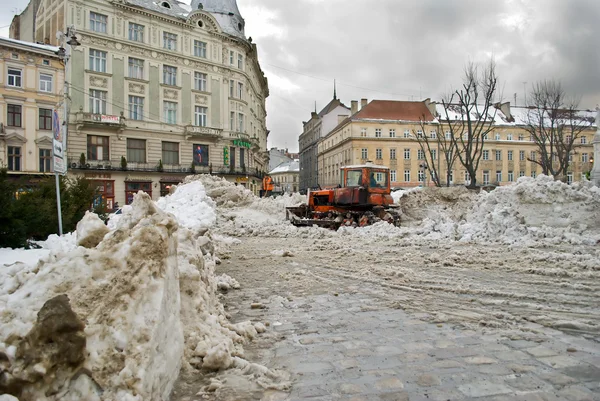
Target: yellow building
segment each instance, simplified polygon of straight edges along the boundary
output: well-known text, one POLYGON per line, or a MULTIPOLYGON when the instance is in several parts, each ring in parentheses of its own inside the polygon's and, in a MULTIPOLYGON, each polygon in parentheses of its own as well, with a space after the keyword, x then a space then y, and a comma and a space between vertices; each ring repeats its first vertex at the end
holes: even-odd
MULTIPOLYGON (((53 172, 52 151, 52 112, 61 105, 64 76, 64 69, 55 52, 59 48, 41 45, 0 37, 0 165, 7 167, 9 176, 16 178, 24 176, 38 176, 53 172)), ((62 116, 60 109, 57 115, 62 116)))
MULTIPOLYGON (((435 146, 437 136, 450 134, 443 132, 438 118, 441 114, 441 106, 428 100, 419 102, 373 100, 358 110, 358 102, 352 101, 351 116, 342 120, 327 136, 321 139, 318 145, 318 167, 319 185, 324 186, 337 185, 340 181, 340 167, 370 161, 390 168, 392 187, 411 187, 423 185, 432 185, 431 176, 422 169, 425 156, 415 136, 424 134, 433 139, 432 146, 442 184, 446 184, 446 170, 445 159, 439 157, 441 151, 435 146)), ((541 166, 526 160, 538 149, 524 128, 523 118, 527 109, 510 107, 509 103, 497 105, 494 127, 487 138, 478 171, 477 182, 483 185, 492 184, 504 185, 515 181, 522 176, 535 176, 541 173, 541 166)), ((577 141, 567 181, 579 181, 591 168, 593 149, 590 143, 596 128, 591 127, 577 141)), ((469 179, 465 169, 457 159, 451 172, 450 185, 464 185, 469 179)))

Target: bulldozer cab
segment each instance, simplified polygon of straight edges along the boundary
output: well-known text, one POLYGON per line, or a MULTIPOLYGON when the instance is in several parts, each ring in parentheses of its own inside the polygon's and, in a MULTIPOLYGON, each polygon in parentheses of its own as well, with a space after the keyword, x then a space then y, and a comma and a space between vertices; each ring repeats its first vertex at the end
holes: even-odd
POLYGON ((381 190, 389 192, 390 188, 389 175, 389 171, 386 167, 365 165, 363 166, 351 166, 342 168, 342 180, 341 187, 362 187, 366 189, 379 191, 381 190))

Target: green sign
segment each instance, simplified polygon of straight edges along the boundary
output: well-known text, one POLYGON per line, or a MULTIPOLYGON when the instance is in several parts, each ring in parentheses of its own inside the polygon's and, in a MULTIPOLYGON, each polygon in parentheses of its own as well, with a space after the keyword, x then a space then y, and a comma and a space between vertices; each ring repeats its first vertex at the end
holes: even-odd
POLYGON ((251 143, 238 139, 233 141, 234 146, 243 147, 250 149, 252 147, 251 143))
POLYGON ((227 146, 224 146, 223 151, 223 164, 226 166, 230 165, 229 164, 229 150, 227 146))

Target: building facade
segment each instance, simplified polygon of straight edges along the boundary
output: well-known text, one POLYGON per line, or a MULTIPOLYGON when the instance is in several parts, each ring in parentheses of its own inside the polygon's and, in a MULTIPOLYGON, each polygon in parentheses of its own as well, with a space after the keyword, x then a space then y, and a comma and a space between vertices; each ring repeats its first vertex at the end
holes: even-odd
MULTIPOLYGON (((19 15, 14 16, 9 29, 9 37, 11 38, 28 42, 35 42, 35 17, 41 0, 31 0, 23 12, 19 15)), ((43 40, 39 43, 50 43, 43 40)))
POLYGON ((267 82, 258 62, 256 45, 246 38, 243 19, 234 0, 194 0, 190 6, 175 0, 94 0, 83 3, 70 0, 41 0, 36 17, 36 40, 59 44, 55 30, 65 31, 66 26, 74 26, 80 46, 73 48, 68 70, 70 106, 67 150, 69 174, 83 175, 96 181, 109 208, 116 202, 127 205, 138 190, 143 190, 156 199, 189 174, 198 173, 219 174, 256 192, 260 189, 262 175, 268 171, 266 115, 265 101, 269 94, 267 82))
POLYGON ((26 176, 33 183, 37 177, 53 173, 53 152, 52 148, 53 128, 53 114, 55 110, 62 116, 62 98, 60 94, 63 87, 64 77, 61 61, 55 53, 58 48, 9 39, 0 38, 0 165, 7 168, 9 176, 16 179, 26 176))
MULTIPOLYGON (((319 181, 328 187, 339 184, 341 179, 339 169, 345 165, 360 164, 370 161, 390 168, 392 187, 409 187, 432 185, 431 176, 422 167, 425 155, 414 136, 427 135, 433 139, 441 135, 446 137, 449 133, 441 132, 439 118, 441 105, 428 101, 413 102, 374 100, 355 112, 356 102, 352 102, 353 115, 344 120, 318 143, 319 181)), ((541 167, 526 159, 536 154, 536 144, 531 140, 521 117, 527 113, 521 108, 512 108, 506 103, 498 107, 493 129, 485 142, 478 172, 477 182, 483 185, 493 184, 504 185, 515 181, 522 176, 534 177, 541 173, 541 167)), ((591 142, 596 126, 584 131, 576 144, 567 180, 572 182, 582 180, 591 169, 593 151, 591 142)), ((465 185, 470 179, 460 162, 456 161, 450 173, 450 185, 465 185)), ((439 157, 440 149, 431 148, 435 155, 442 184, 446 185, 447 169, 444 159, 439 157)))
POLYGON ((308 122, 303 122, 303 132, 299 138, 300 184, 300 190, 305 190, 311 188, 318 187, 320 183, 318 169, 318 143, 321 138, 329 134, 330 131, 338 125, 340 118, 344 118, 350 116, 350 109, 343 104, 337 97, 334 90, 334 97, 319 113, 315 112, 311 113, 311 118, 308 122))
POLYGON ((278 166, 283 163, 287 163, 295 160, 287 154, 287 150, 285 149, 271 148, 269 151, 269 171, 273 170, 278 166))
POLYGON ((300 169, 298 160, 292 160, 281 164, 271 171, 269 173, 274 183, 274 192, 288 193, 299 192, 299 175, 300 169))

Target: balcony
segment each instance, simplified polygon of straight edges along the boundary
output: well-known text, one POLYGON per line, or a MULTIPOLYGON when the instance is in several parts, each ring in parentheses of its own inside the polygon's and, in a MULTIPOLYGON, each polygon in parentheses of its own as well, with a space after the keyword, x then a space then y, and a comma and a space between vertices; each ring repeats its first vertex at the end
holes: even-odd
POLYGON ((77 126, 77 130, 80 130, 84 128, 93 128, 110 129, 120 131, 126 128, 125 119, 122 113, 120 116, 88 113, 81 111, 75 113, 75 120, 74 122, 77 126))
POLYGON ((78 158, 70 158, 68 161, 68 169, 80 172, 90 171, 97 172, 101 171, 106 173, 123 171, 140 172, 174 173, 191 174, 209 174, 225 176, 230 175, 245 175, 257 178, 262 178, 265 173, 260 171, 256 168, 221 166, 211 167, 213 166, 194 166, 194 171, 193 173, 191 165, 176 165, 164 164, 161 170, 157 163, 142 163, 128 162, 126 168, 122 168, 121 164, 121 160, 114 160, 98 161, 94 160, 86 161, 85 165, 81 165, 78 158))
POLYGON ((214 140, 219 139, 222 135, 222 129, 221 129, 191 125, 187 125, 185 128, 185 135, 188 140, 193 138, 214 140))

